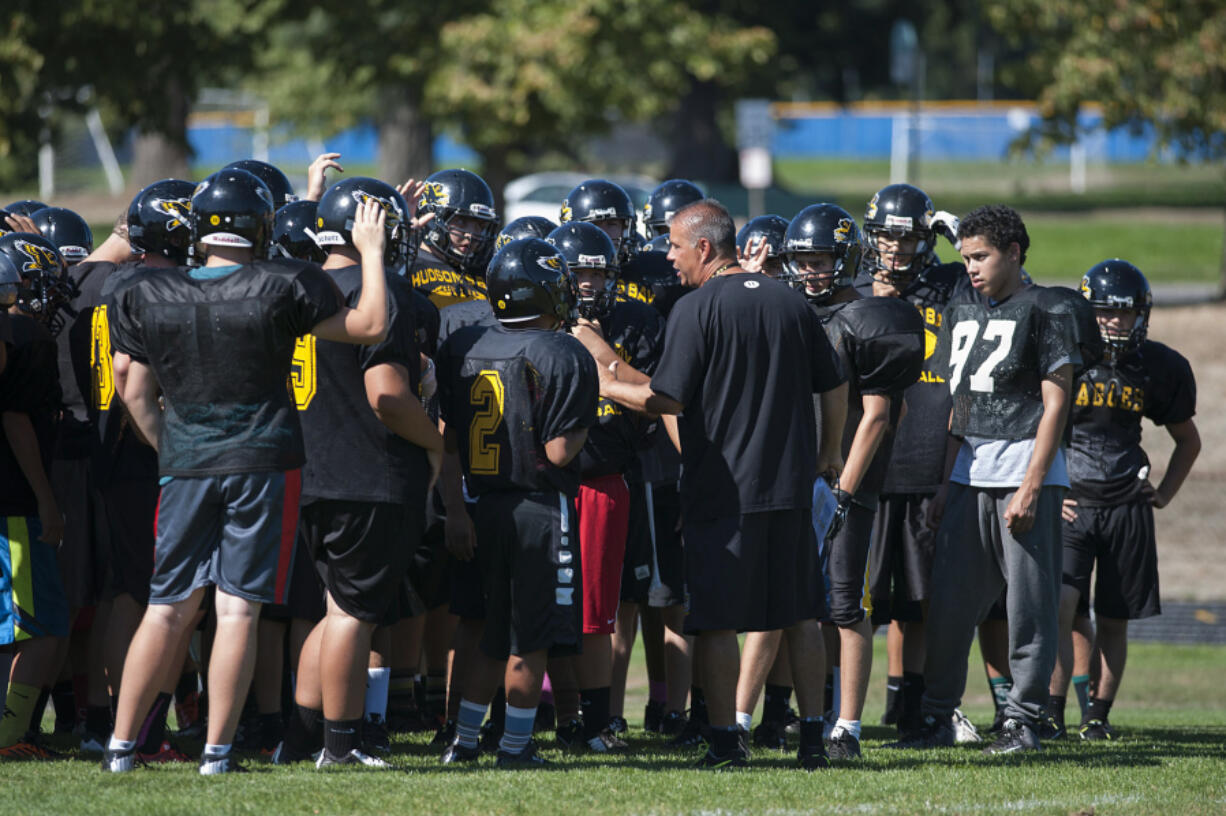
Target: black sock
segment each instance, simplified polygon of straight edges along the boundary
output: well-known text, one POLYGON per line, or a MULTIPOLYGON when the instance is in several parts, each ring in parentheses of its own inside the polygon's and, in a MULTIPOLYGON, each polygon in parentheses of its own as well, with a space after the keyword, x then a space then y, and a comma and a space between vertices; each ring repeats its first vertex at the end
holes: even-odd
POLYGON ((783 722, 787 715, 787 710, 792 692, 792 687, 767 683, 765 687, 763 713, 762 718, 763 722, 783 722))
POLYGON ((147 730, 144 731, 144 738, 138 746, 138 752, 146 754, 158 753, 166 735, 166 721, 172 696, 168 693, 158 693, 146 719, 147 730))
POLYGON ((1114 700, 1106 700, 1092 695, 1089 699, 1089 704, 1086 714, 1086 721, 1098 720, 1104 723, 1108 721, 1108 716, 1114 700))
POLYGON ((86 731, 96 736, 105 737, 111 733, 113 727, 110 706, 88 706, 86 714, 86 731))
POLYGON ((610 686, 580 690, 580 701, 584 725, 584 735, 587 740, 595 737, 608 727, 610 716, 610 686))
POLYGON ((716 757, 726 757, 740 750, 740 735, 739 730, 735 725, 727 728, 712 727, 711 732, 712 741, 711 750, 716 757))
POLYGON ((55 711, 55 724, 54 729, 56 733, 70 732, 74 728, 76 720, 76 704, 72 680, 64 680, 56 683, 50 692, 55 711))
POLYGON ((900 682, 902 683, 901 710, 904 714, 909 713, 918 714, 921 709, 923 695, 926 687, 923 674, 919 672, 905 672, 900 682))
POLYGON ((320 748, 323 737, 322 730, 323 716, 322 711, 295 705, 294 711, 288 720, 283 741, 287 753, 293 756, 310 755, 320 748))
POLYGON ((425 710, 427 714, 438 717, 444 713, 447 689, 445 673, 432 672, 427 674, 425 681, 425 710))
POLYGON ((28 727, 29 731, 37 734, 41 732, 41 724, 52 690, 48 687, 42 687, 40 694, 35 704, 28 727))
POLYGON ((359 717, 358 719, 338 721, 324 719, 324 745, 329 754, 335 757, 343 757, 352 750, 360 746, 363 718, 359 717))
POLYGON ((1065 710, 1067 698, 1065 695, 1049 695, 1049 700, 1046 708, 1047 714, 1054 718, 1060 727, 1063 727, 1065 722, 1065 710))
POLYGON ((823 712, 829 712, 833 710, 834 700, 834 678, 832 673, 828 673, 825 678, 824 698, 823 707, 823 712))
POLYGON ((691 703, 690 712, 690 719, 703 724, 709 723, 709 717, 704 692, 699 686, 691 686, 690 699, 691 703))
POLYGON ((258 715, 260 743, 257 747, 264 751, 274 749, 284 736, 284 721, 281 711, 276 712, 264 713, 258 715))
POLYGON ((905 710, 903 687, 904 678, 901 676, 887 676, 887 684, 886 688, 887 692, 885 708, 887 712, 895 714, 905 710))

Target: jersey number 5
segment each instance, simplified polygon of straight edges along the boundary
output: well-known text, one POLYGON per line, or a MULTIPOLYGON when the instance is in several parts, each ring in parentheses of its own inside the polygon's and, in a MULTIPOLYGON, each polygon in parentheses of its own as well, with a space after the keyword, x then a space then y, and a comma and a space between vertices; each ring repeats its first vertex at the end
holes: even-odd
POLYGON ((488 439, 498 430, 503 421, 505 390, 499 372, 495 370, 481 370, 470 387, 470 403, 478 408, 474 414, 469 428, 469 458, 470 472, 474 474, 495 475, 499 473, 501 445, 488 439))
POLYGON ((306 411, 316 394, 317 381, 316 337, 309 333, 297 338, 292 358, 289 387, 296 406, 299 411, 306 411))
MULTIPOLYGON (((993 319, 986 322, 981 339, 986 342, 996 341, 997 347, 988 354, 978 368, 969 378, 969 390, 991 394, 994 390, 993 370, 1008 356, 1012 346, 1016 321, 993 319)), ((952 333, 950 392, 955 394, 961 381, 964 369, 972 350, 979 338, 980 324, 975 321, 963 321, 954 326, 952 333)))
POLYGON ((94 389, 95 405, 100 412, 109 410, 116 388, 114 379, 112 354, 106 305, 100 305, 93 310, 91 324, 91 366, 94 389))

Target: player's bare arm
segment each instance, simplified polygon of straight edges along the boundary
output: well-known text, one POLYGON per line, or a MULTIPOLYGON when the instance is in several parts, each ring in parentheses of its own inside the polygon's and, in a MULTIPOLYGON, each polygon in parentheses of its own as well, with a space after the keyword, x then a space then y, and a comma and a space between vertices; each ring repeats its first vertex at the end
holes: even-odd
POLYGON ((860 483, 888 429, 891 401, 888 395, 867 394, 862 396, 863 414, 858 425, 848 454, 846 463, 839 478, 838 488, 853 494, 859 489, 860 483))
POLYGON ((848 384, 844 382, 835 388, 820 394, 819 400, 822 413, 818 456, 817 475, 830 480, 837 479, 844 470, 844 464, 841 448, 848 407, 848 384))
POLYGON ((358 304, 352 308, 344 308, 314 326, 311 332, 321 339, 347 343, 370 344, 380 342, 386 338, 388 323, 388 298, 383 257, 385 241, 385 212, 374 199, 368 199, 357 207, 352 233, 354 246, 361 255, 362 286, 358 304))
POLYGON ((163 416, 158 401, 158 383, 152 369, 145 363, 131 360, 127 368, 127 375, 122 394, 126 409, 134 424, 149 445, 157 450, 163 416))
POLYGON ((544 446, 546 456, 551 463, 557 467, 565 467, 579 453, 586 441, 588 433, 587 427, 567 432, 546 442, 544 446))
POLYGON ((1005 511, 1005 520, 1013 535, 1017 536, 1030 530, 1033 525, 1041 487, 1058 449, 1062 438, 1072 380, 1072 364, 1065 364, 1044 378, 1041 384, 1041 392, 1044 408, 1035 437, 1035 444, 1022 484, 1014 495, 1005 511))
POLYGON ((1168 505, 1173 499, 1184 482, 1201 450, 1201 440, 1194 420, 1190 419, 1183 422, 1167 425, 1167 430, 1175 444, 1167 464, 1167 468, 1162 480, 1156 489, 1151 487, 1146 491, 1153 506, 1160 509, 1168 505))
POLYGON ((440 473, 443 451, 443 439, 435 425, 411 389, 408 371, 400 363, 383 363, 367 369, 364 374, 365 389, 369 404, 379 420, 393 432, 427 452, 431 472, 428 489, 432 488, 440 473))

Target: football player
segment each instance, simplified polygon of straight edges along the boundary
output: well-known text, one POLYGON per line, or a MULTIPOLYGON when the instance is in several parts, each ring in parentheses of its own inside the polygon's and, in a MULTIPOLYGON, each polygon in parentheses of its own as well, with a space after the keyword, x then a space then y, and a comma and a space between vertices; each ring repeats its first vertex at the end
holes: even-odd
POLYGON ((296 339, 309 332, 322 339, 359 343, 381 342, 387 335, 387 293, 383 267, 384 211, 370 200, 357 210, 354 239, 362 258, 362 295, 356 307, 344 307, 331 280, 315 265, 267 259, 274 217, 272 194, 264 183, 246 171, 235 169, 218 172, 198 185, 191 201, 191 236, 204 257, 202 266, 141 275, 117 294, 110 326, 114 349, 132 357, 122 397, 133 423, 158 451, 162 483, 157 520, 156 564, 148 608, 127 653, 114 731, 103 757, 103 768, 112 772, 132 770, 139 721, 157 694, 160 661, 187 629, 209 585, 216 586, 217 633, 210 659, 210 718, 200 772, 208 776, 238 770, 230 749, 254 663, 255 627, 262 602, 282 602, 295 537, 303 451, 301 429, 287 386, 296 339))
POLYGON ((240 169, 251 173, 264 182, 271 192, 273 199, 274 212, 288 204, 298 200, 292 185, 284 172, 275 166, 265 161, 254 159, 245 159, 232 162, 222 169, 240 169))
POLYGON ((700 189, 690 181, 681 179, 671 179, 661 183, 653 190, 644 206, 643 214, 648 240, 669 234, 671 218, 678 210, 687 205, 703 199, 704 195, 700 189))
POLYGON ((947 479, 929 505, 928 520, 937 530, 930 601, 926 632, 925 689, 922 701, 923 724, 894 745, 898 747, 930 747, 954 744, 952 717, 965 689, 967 657, 975 627, 1006 586, 1012 684, 1002 729, 985 754, 1040 750, 1038 730, 1057 649, 1057 617, 1060 565, 1060 507, 1069 482, 1061 444, 1074 366, 1081 361, 1074 323, 1051 312, 1040 287, 1023 282, 1022 269, 1030 239, 1020 216, 1008 206, 980 206, 961 221, 957 235, 975 295, 955 299, 944 311, 941 330, 942 372, 953 396, 946 463, 947 479))
POLYGON ((1108 715, 1118 692, 1126 661, 1128 621, 1160 614, 1153 511, 1170 505, 1200 452, 1200 440, 1195 421, 1196 386, 1189 362, 1174 349, 1146 337, 1153 296, 1144 274, 1128 261, 1110 259, 1093 266, 1082 279, 1081 290, 1094 311, 1107 352, 1102 362, 1081 374, 1073 387, 1069 465, 1071 490, 1063 508, 1064 580, 1060 602, 1061 660, 1052 678, 1049 711, 1062 726, 1071 665, 1072 625, 1079 603, 1089 603, 1091 571, 1096 571, 1094 602, 1096 621, 1094 660, 1098 662, 1097 680, 1078 731, 1085 740, 1108 740, 1115 737, 1108 715), (1148 480, 1149 460, 1141 445, 1141 421, 1143 417, 1166 429, 1175 443, 1158 487, 1148 480))
POLYGON ((628 263, 639 249, 635 239, 636 221, 633 203, 624 189, 615 183, 602 179, 589 179, 576 186, 562 202, 560 210, 560 222, 564 224, 574 221, 592 223, 606 233, 615 246, 619 263, 628 263))
POLYGON ((483 561, 488 612, 476 665, 464 687, 454 741, 442 757, 445 764, 471 762, 479 757, 478 734, 487 709, 500 682, 506 687, 505 725, 497 755, 498 767, 530 767, 543 764, 532 736, 547 657, 574 654, 581 645, 583 616, 581 562, 574 505, 580 481, 577 457, 595 420, 598 392, 596 366, 584 346, 561 330, 578 318, 574 280, 556 248, 536 238, 513 240, 496 253, 487 273, 488 293, 498 325, 467 325, 446 338, 436 356, 440 398, 448 448, 459 452, 468 491, 476 496, 477 557, 483 561))
POLYGON ((438 309, 461 302, 486 299, 484 273, 497 233, 497 216, 492 192, 484 180, 472 172, 461 169, 447 169, 435 173, 426 179, 415 208, 420 215, 433 214, 432 220, 424 227, 416 260, 406 274, 415 288, 427 295, 438 309))
POLYGON ((737 246, 738 260, 747 271, 766 274, 773 278, 780 278, 784 271, 782 257, 785 236, 789 221, 781 216, 771 214, 759 216, 749 220, 737 235, 737 246))
POLYGON ((866 208, 862 233, 864 252, 857 287, 864 295, 899 298, 915 307, 925 323, 924 371, 905 393, 907 411, 899 420, 876 519, 870 558, 869 590, 873 608, 871 619, 874 626, 889 625, 887 704, 883 724, 898 724, 902 732, 916 726, 923 689, 923 619, 921 603, 927 599, 931 570, 933 533, 924 522, 927 505, 943 481, 946 433, 951 399, 947 385, 934 367, 942 311, 953 296, 970 288, 962 263, 942 263, 935 252, 936 238, 956 230, 957 219, 947 213, 938 214, 926 193, 909 184, 890 184, 873 195, 866 208))
POLYGON ((839 628, 839 712, 826 744, 831 759, 853 759, 860 756, 861 717, 871 668, 871 599, 866 584, 872 528, 898 421, 903 409, 903 394, 921 375, 924 348, 923 321, 914 308, 895 298, 864 297, 853 286, 861 258, 860 232, 850 214, 833 204, 816 204, 802 210, 789 224, 782 246, 787 278, 798 285, 817 312, 850 380, 843 446, 844 468, 832 488, 838 503, 836 526, 825 541, 824 556, 830 601, 830 620, 839 628))
MULTIPOLYGON (((400 620, 399 590, 423 527, 426 492, 441 459, 442 438, 417 397, 421 367, 414 320, 414 292, 405 279, 389 273, 389 329, 386 341, 358 347, 304 335, 295 353, 294 397, 301 414, 306 452, 300 529, 327 592, 327 614, 302 646, 295 696, 300 720, 323 718, 323 748, 315 767, 341 765, 390 768, 362 744, 363 712, 371 638, 377 625, 390 625, 400 620)), ((316 207, 317 242, 329 250, 323 268, 337 284, 348 305, 357 305, 361 296, 361 259, 352 229, 358 208, 372 200, 384 211, 384 267, 392 271, 402 262, 411 215, 402 193, 382 181, 359 177, 345 179, 328 188, 316 207)), ((316 749, 284 744, 276 762, 311 754, 316 749)))

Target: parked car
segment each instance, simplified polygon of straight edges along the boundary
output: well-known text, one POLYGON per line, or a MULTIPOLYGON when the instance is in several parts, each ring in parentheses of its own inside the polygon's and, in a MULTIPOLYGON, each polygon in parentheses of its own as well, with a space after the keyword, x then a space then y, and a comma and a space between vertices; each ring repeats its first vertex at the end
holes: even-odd
POLYGON ((502 218, 504 224, 520 217, 533 215, 545 217, 555 222, 559 221, 561 201, 578 185, 589 178, 602 177, 623 187, 630 196, 635 208, 639 233, 645 233, 642 211, 648 197, 658 182, 647 176, 619 174, 601 176, 565 171, 552 171, 531 174, 516 179, 508 183, 504 189, 504 210, 502 218))

